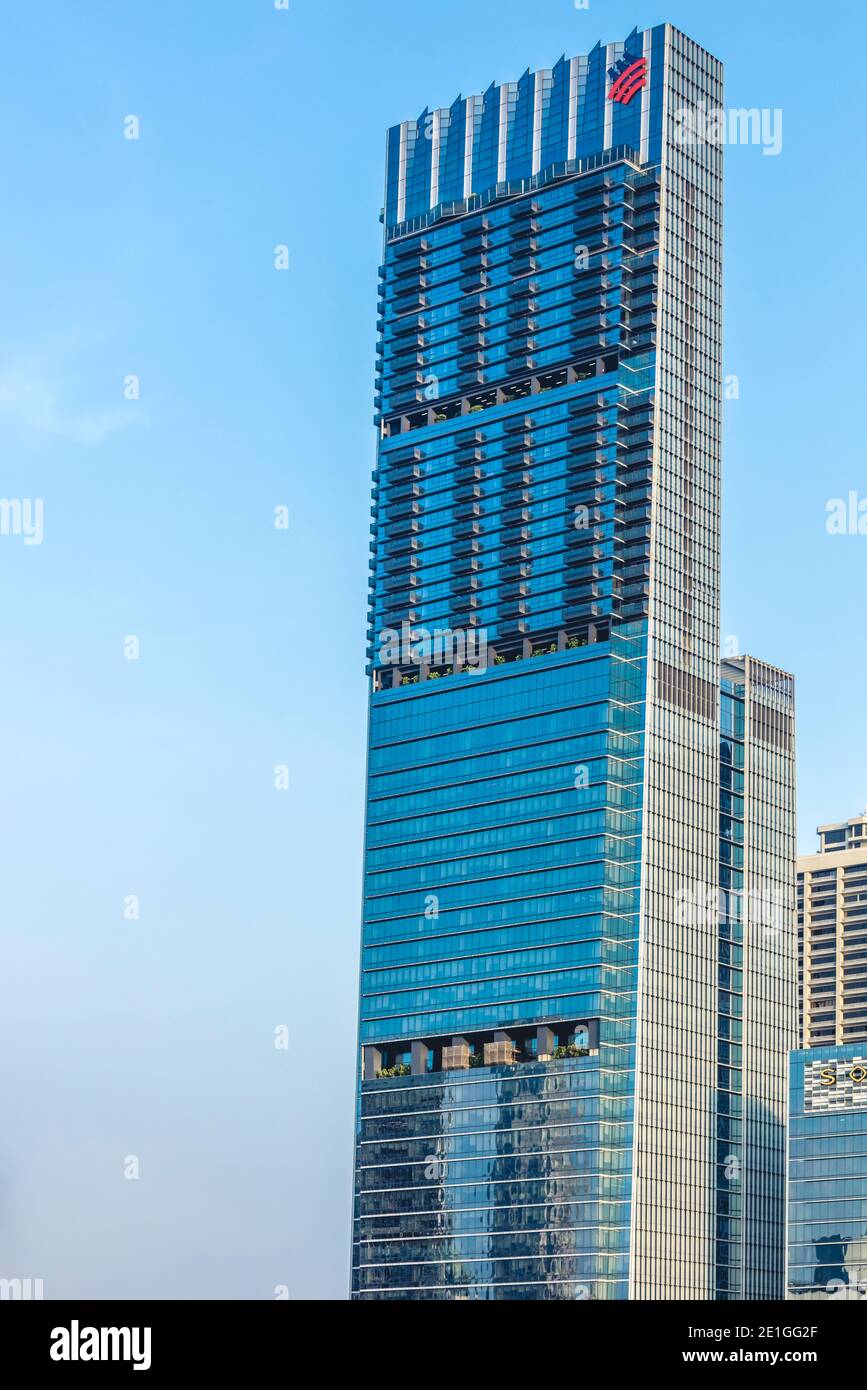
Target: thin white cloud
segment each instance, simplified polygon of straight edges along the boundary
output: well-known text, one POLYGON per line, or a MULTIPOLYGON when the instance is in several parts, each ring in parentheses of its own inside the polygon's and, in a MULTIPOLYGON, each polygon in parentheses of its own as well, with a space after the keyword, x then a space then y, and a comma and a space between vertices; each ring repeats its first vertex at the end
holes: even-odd
POLYGON ((65 377, 63 363, 43 360, 12 367, 0 367, 0 422, 26 434, 40 436, 51 436, 86 445, 100 444, 112 435, 144 419, 139 403, 121 403, 113 408, 82 409, 70 404, 59 384, 65 377))

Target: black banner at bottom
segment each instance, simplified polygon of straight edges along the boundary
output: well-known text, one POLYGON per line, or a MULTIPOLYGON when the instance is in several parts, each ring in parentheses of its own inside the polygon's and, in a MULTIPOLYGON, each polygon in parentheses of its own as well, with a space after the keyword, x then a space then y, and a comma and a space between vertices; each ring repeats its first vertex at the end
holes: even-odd
MULTIPOLYGON (((443 1316, 439 1314, 434 1341, 424 1325, 429 1302, 378 1303, 248 1302, 1 1302, 0 1315, 4 1370, 11 1362, 19 1372, 97 1375, 100 1367, 157 1379, 191 1369, 200 1378, 260 1370, 272 1364, 284 1373, 306 1368, 311 1354, 332 1346, 342 1362, 349 1353, 349 1344, 339 1342, 342 1327, 370 1340, 357 1343, 367 1373, 375 1367, 377 1346, 393 1368, 404 1345, 420 1335, 425 1341, 412 1350, 419 1366, 434 1367, 448 1353, 443 1316)), ((644 1374, 677 1370, 703 1377, 708 1367, 762 1366, 769 1375, 807 1367, 822 1376, 857 1365, 864 1332, 864 1309, 846 1300, 754 1303, 582 1303, 535 1311, 528 1303, 462 1303, 452 1310, 464 1371, 474 1349, 485 1366, 512 1355, 529 1318, 533 1332, 566 1330, 581 1337, 580 1348, 603 1355, 614 1375, 636 1368, 644 1374), (507 1307, 509 1324, 501 1330, 498 1319, 507 1307), (495 1340, 466 1341, 492 1334, 495 1340)))

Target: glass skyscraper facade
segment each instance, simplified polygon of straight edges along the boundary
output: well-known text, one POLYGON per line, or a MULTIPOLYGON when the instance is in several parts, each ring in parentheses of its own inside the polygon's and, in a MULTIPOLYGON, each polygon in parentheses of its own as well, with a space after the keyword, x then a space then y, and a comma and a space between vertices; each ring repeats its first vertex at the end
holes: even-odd
POLYGON ((780 1299, 784 1281, 786 1073, 785 1050, 797 1036, 796 939, 794 928, 795 792, 794 678, 750 656, 722 662, 720 772, 720 870, 717 1038, 717 1298, 780 1299))
POLYGON ((867 1300, 867 1048, 853 1044, 817 1047, 792 1053, 790 1075, 788 1203, 788 1298, 815 1300, 867 1300))
POLYGON ((722 149, 679 139, 679 111, 722 104, 720 63, 665 24, 394 127, 387 140, 369 635, 370 710, 352 1295, 359 1298, 702 1299, 751 1296, 746 1255, 754 1248, 755 1287, 782 1297, 783 1085, 795 1003, 793 935, 751 921, 744 885, 777 871, 793 914, 791 776, 793 721, 790 678, 747 660, 730 668, 720 691, 719 596, 722 149), (751 770, 765 802, 744 810, 751 770))

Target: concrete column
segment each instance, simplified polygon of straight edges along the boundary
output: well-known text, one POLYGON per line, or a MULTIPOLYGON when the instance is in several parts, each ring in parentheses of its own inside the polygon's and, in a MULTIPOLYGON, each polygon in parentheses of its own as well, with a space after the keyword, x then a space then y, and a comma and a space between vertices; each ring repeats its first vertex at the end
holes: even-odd
POLYGON ((427 1071, 429 1052, 428 1048, 422 1041, 414 1040, 411 1045, 411 1070, 413 1076, 420 1075, 424 1075, 427 1071))
POLYGON ((542 1025, 537 1028, 537 1057, 541 1058, 550 1057, 554 1050, 556 1043, 555 1035, 549 1027, 542 1025))
POLYGON ((376 1079, 377 1074, 382 1066, 382 1054, 380 1050, 374 1046, 370 1045, 363 1046, 362 1071, 363 1080, 371 1080, 376 1079))

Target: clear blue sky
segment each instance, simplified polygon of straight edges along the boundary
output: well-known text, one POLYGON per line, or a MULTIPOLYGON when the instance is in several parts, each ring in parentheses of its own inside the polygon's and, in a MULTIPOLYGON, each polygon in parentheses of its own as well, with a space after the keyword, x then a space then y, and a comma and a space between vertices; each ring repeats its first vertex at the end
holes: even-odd
POLYGON ((385 127, 433 106, 668 18, 727 62, 727 104, 784 109, 783 155, 734 148, 727 159, 726 368, 741 384, 725 415, 724 633, 798 676, 801 845, 811 849, 815 824, 861 811, 867 798, 864 606, 867 538, 826 535, 826 500, 867 489, 863 444, 854 423, 864 306, 861 60, 867 39, 863 0, 640 4, 598 0, 578 11, 570 0, 292 1, 286 13, 267 0, 90 0, 85 4, 7 5, 0 34, 0 496, 45 499, 44 544, 0 538, 3 831, 0 841, 0 1276, 43 1278, 48 1296, 271 1297, 277 1284, 304 1298, 346 1294, 365 721, 364 641, 376 297, 385 127), (272 268, 277 243, 290 246, 290 271, 272 268), (274 507, 289 505, 290 531, 273 529, 274 507), (289 766, 289 791, 273 789, 274 765, 289 766), (140 139, 123 138, 125 116, 140 117, 140 139), (289 1025, 289 1051, 274 1049, 274 1028, 289 1025), (139 661, 123 659, 128 635, 141 639, 139 661), (124 899, 139 896, 140 920, 124 919, 124 899), (140 377, 140 400, 123 398, 128 375, 140 377), (129 1155, 139 1158, 139 1180, 123 1177, 129 1155))

